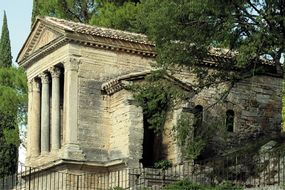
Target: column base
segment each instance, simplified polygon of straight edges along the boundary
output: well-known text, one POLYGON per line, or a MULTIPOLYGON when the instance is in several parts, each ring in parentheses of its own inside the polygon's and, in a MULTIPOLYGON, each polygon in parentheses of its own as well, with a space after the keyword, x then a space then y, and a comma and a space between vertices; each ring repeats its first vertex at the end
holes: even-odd
POLYGON ((83 161, 81 160, 85 160, 85 155, 81 149, 80 149, 79 145, 75 144, 66 144, 63 148, 62 157, 65 159, 78 160, 83 161))

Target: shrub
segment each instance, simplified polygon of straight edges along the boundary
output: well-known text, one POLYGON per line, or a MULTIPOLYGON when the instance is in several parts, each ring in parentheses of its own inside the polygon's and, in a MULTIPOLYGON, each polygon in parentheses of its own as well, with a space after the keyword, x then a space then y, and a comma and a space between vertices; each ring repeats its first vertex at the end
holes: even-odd
POLYGON ((183 180, 169 185, 164 188, 164 190, 242 190, 242 188, 241 187, 237 187, 230 183, 224 183, 216 186, 206 185, 202 185, 194 183, 188 180, 183 180))

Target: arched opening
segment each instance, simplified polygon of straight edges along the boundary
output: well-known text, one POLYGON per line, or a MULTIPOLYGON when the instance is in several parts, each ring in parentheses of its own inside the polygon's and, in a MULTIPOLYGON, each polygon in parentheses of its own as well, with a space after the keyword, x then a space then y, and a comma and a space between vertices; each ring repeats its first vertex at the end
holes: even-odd
POLYGON ((202 129, 203 115, 203 106, 199 105, 198 105, 196 106, 195 106, 193 114, 194 114, 194 121, 193 125, 194 131, 194 138, 198 136, 202 129))
POLYGON ((233 132, 234 130, 234 111, 232 110, 227 110, 226 115, 226 128, 228 132, 233 132))

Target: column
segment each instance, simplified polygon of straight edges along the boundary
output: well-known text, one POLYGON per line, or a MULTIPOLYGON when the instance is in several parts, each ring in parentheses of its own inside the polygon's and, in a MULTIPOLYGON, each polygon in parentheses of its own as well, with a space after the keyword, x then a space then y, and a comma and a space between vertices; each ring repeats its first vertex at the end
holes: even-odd
POLYGON ((64 80, 64 108, 65 132, 64 153, 63 155, 65 159, 82 160, 84 159, 84 155, 82 150, 80 148, 77 135, 78 135, 78 71, 80 62, 79 60, 74 58, 69 58, 64 64, 65 69, 64 80))
POLYGON ((52 97, 51 104, 52 108, 51 119, 52 117, 51 126, 51 149, 54 150, 58 150, 60 147, 60 70, 58 67, 54 67, 49 70, 51 74, 52 80, 52 97))
POLYGON ((32 131, 31 124, 31 114, 32 116, 31 112, 32 108, 31 109, 32 105, 33 91, 33 86, 32 81, 29 81, 28 84, 28 106, 27 123, 27 132, 26 145, 27 149, 26 156, 27 154, 26 158, 29 159, 31 156, 31 135, 32 131))
POLYGON ((29 145, 27 145, 31 148, 28 148, 30 152, 29 156, 38 156, 40 152, 40 125, 41 127, 40 118, 41 107, 40 102, 41 102, 40 97, 41 97, 40 92, 40 81, 36 79, 31 80, 31 84, 30 88, 32 89, 32 92, 29 92, 29 106, 28 121, 28 127, 29 141, 29 145))
POLYGON ((64 93, 65 115, 66 122, 65 120, 66 128, 66 144, 77 144, 77 115, 78 109, 77 111, 78 99, 78 71, 79 63, 77 59, 73 59, 71 58, 65 64, 65 89, 64 93))
POLYGON ((49 130, 50 124, 50 104, 49 99, 50 101, 49 90, 49 77, 47 73, 43 73, 40 75, 42 84, 41 99, 41 153, 45 153, 49 151, 49 146, 50 132, 49 134, 50 128, 49 130))

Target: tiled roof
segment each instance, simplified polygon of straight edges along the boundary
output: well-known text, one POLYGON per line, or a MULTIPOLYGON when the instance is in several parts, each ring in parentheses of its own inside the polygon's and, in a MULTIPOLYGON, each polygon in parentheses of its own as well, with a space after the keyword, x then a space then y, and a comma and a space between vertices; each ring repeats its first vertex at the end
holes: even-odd
POLYGON ((153 45, 154 44, 150 41, 149 41, 146 35, 135 33, 119 30, 101 27, 89 25, 81 23, 70 21, 65 20, 52 17, 45 17, 42 19, 65 30, 76 32, 82 34, 97 36, 106 38, 110 38, 124 40, 130 42, 145 44, 149 45, 153 45))

